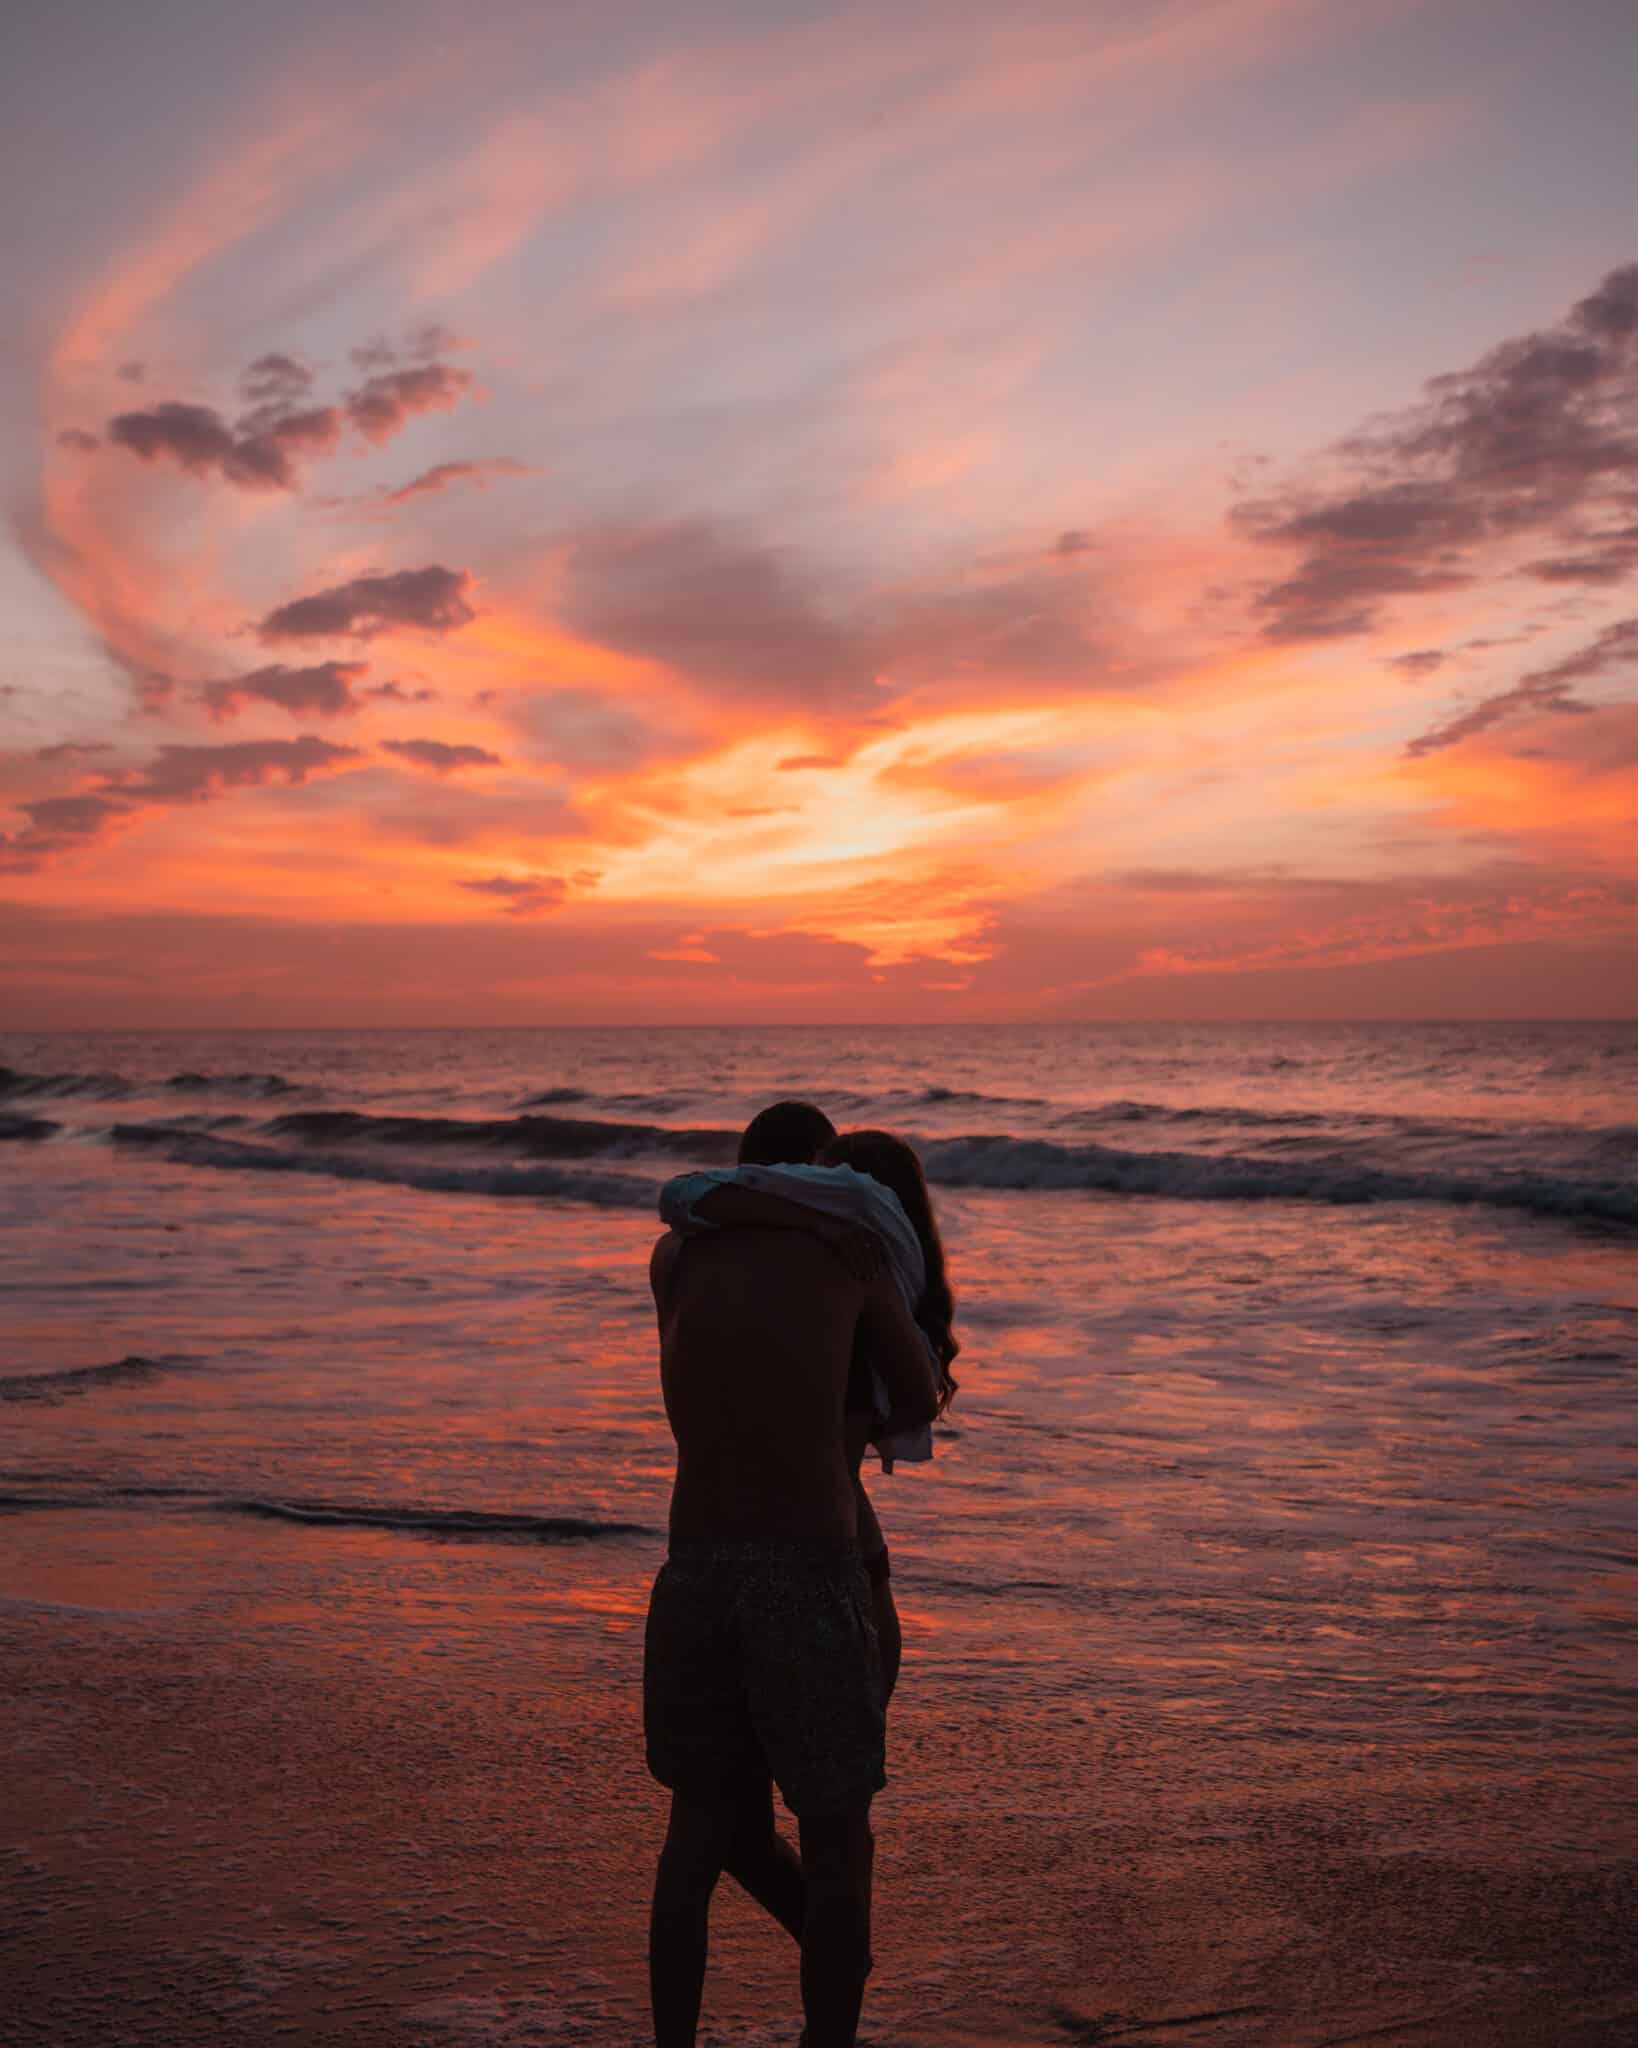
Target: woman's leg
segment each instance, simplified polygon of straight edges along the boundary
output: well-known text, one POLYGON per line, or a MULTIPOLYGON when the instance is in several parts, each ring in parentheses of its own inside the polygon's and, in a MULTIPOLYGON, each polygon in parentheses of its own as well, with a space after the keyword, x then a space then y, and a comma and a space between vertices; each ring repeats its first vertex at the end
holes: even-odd
POLYGON ((755 1800, 748 1800, 740 1807, 738 1822, 723 1865, 731 1877, 800 1943, 805 1903, 802 1865, 795 1847, 777 1832, 773 1806, 773 1786, 770 1778, 755 1800))

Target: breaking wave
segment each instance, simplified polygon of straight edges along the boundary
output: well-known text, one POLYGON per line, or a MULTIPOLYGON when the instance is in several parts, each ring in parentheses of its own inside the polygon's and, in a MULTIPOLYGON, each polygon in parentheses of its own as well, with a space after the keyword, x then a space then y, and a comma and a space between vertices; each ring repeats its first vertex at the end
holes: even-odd
POLYGON ((1208 1200, 1278 1200, 1349 1204, 1416 1202, 1480 1205, 1638 1225, 1638 1186, 1630 1180, 1592 1180, 1532 1172, 1424 1172, 1371 1165, 1334 1154, 1276 1160, 1167 1151, 1137 1153, 1092 1145, 1071 1146, 999 1135, 928 1140, 922 1150, 928 1179, 941 1185, 1002 1190, 1073 1190, 1208 1200))
POLYGON ((154 1358, 132 1355, 106 1364, 33 1373, 0 1376, 0 1402, 49 1402, 92 1392, 99 1387, 132 1381, 144 1381, 178 1367, 185 1361, 175 1358, 154 1358))
POLYGON ((234 1140, 160 1124, 118 1125, 110 1132, 115 1144, 154 1151, 174 1164, 226 1171, 297 1172, 345 1180, 404 1186, 430 1192, 465 1193, 503 1197, 552 1197, 608 1207, 653 1209, 655 1184, 634 1175, 570 1170, 548 1166, 508 1167, 385 1158, 379 1155, 284 1149, 273 1145, 234 1140))
POLYGON ((77 1097, 105 1100, 120 1099, 130 1094, 132 1085, 121 1075, 104 1072, 66 1072, 34 1074, 0 1065, 0 1101, 54 1099, 77 1097))
MULTIPOLYGON (((1610 1177, 1494 1165, 1434 1169, 1362 1159, 1347 1149, 1315 1149, 1271 1157, 1169 1150, 1141 1151, 976 1133, 917 1141, 929 1180, 938 1186, 1006 1191, 1076 1191, 1210 1201, 1275 1200, 1343 1204, 1422 1202, 1473 1205, 1638 1225, 1638 1184, 1629 1173, 1610 1177)), ((454 1149, 543 1154, 588 1161, 670 1153, 694 1162, 721 1156, 733 1133, 661 1131, 655 1127, 526 1117, 498 1122, 368 1117, 349 1112, 315 1112, 276 1119, 264 1128, 269 1137, 298 1137, 297 1145, 233 1139, 167 1124, 116 1124, 110 1133, 118 1145, 147 1148, 180 1165, 231 1171, 297 1172, 439 1192, 567 1200, 619 1208, 651 1209, 657 1192, 653 1177, 586 1165, 508 1164, 425 1156, 454 1149)))
POLYGON ((53 1120, 43 1118, 0 1114, 0 1141, 39 1141, 57 1134, 63 1127, 53 1120))
POLYGON ((32 1073, 0 1065, 0 1101, 81 1099, 115 1101, 160 1088, 173 1093, 217 1093, 250 1100, 265 1100, 307 1093, 300 1085, 276 1073, 252 1072, 209 1073, 189 1070, 173 1074, 163 1081, 138 1081, 119 1073, 107 1071, 32 1073))

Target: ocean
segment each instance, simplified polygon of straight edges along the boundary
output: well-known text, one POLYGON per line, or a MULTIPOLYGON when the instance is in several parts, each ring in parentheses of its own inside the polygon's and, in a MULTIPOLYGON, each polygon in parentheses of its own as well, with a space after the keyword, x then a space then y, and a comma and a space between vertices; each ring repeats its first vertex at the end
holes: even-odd
MULTIPOLYGON (((437 2048, 644 2041, 646 1893, 665 1800, 643 1771, 638 1685, 646 1592, 662 1555, 670 1465, 645 1267, 665 1177, 731 1157, 739 1126, 771 1098, 810 1096, 840 1125, 896 1129, 922 1151, 949 1252, 962 1352, 934 1463, 875 1480, 907 1641, 878 1821, 876 1964, 862 2039, 890 2044, 1440 2044, 1612 2048, 1638 2035, 1638 1025, 1284 1025, 0 1034, 0 1745, 0 1895, 8 1901, 0 2043, 437 2048)), ((742 2048, 796 2040, 795 1948, 723 1885, 701 2041, 742 2048)))

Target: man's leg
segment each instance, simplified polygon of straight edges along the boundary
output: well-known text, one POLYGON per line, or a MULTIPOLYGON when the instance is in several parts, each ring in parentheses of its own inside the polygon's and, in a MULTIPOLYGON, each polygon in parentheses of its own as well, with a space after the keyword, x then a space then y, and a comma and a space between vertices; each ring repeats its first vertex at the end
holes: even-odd
POLYGON ((776 1831, 771 1778, 757 1795, 740 1806, 737 1826, 724 1868, 798 1943, 802 1938, 805 1892, 801 1862, 793 1846, 776 1831))
POLYGON ((666 1837, 659 1856, 651 1910, 649 1949, 651 2002, 656 2048, 694 2048, 707 1956, 709 1899, 729 1854, 739 1818, 734 1806, 691 1802, 674 1791, 666 1837))
POLYGON ((799 1825, 806 1903, 802 1939, 801 1982, 809 2048, 853 2048, 870 1956, 869 1876, 873 1849, 868 1800, 840 1815, 800 1818, 799 1825))

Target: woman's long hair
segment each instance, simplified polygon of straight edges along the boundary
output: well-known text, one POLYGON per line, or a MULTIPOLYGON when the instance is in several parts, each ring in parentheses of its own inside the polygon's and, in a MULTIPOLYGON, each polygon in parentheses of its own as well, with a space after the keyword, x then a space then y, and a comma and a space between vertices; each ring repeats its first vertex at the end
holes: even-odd
POLYGON ((920 1242, 925 1266, 925 1285, 913 1314, 934 1348, 940 1374, 940 1413, 947 1407, 959 1385, 948 1369, 961 1347, 953 1332, 954 1299, 947 1275, 945 1254, 921 1163, 914 1149, 901 1138, 882 1130, 861 1130, 841 1134, 822 1149, 817 1162, 822 1165, 846 1165, 877 1180, 899 1199, 920 1242))

